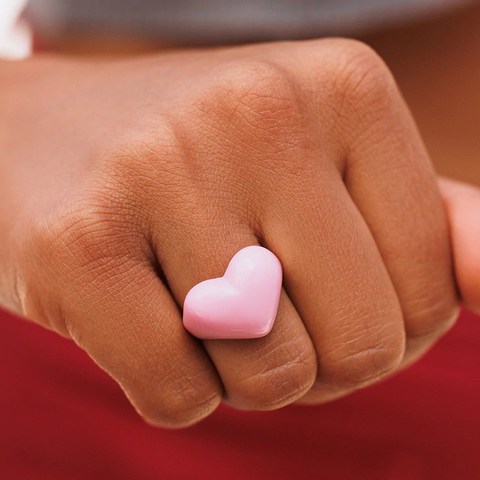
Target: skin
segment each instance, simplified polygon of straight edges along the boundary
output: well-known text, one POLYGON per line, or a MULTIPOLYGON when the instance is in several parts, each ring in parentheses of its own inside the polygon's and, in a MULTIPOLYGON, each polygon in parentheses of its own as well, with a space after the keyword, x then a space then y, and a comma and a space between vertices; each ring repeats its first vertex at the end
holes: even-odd
POLYGON ((480 303, 478 297, 480 278, 480 203, 479 190, 474 186, 480 186, 480 137, 478 133, 480 126, 480 66, 478 59, 480 44, 478 33, 480 26, 480 3, 476 3, 444 16, 413 25, 377 33, 364 38, 384 59, 392 71, 414 116, 437 172, 443 176, 440 184, 450 219, 455 258, 456 275, 464 301, 474 310, 480 311, 480 303), (456 182, 448 181, 446 177, 457 180, 456 182), (466 185, 459 182, 469 182, 471 186, 466 185))
POLYGON ((480 260, 478 251, 480 198, 477 188, 446 180, 438 180, 416 126, 393 77, 380 57, 362 42, 330 39, 317 41, 281 43, 199 51, 166 51, 147 56, 118 59, 74 59, 42 55, 22 63, 0 65, 0 178, 1 206, 0 293, 3 306, 73 340, 119 383, 139 413, 151 424, 170 427, 188 426, 210 414, 222 400, 237 408, 262 410, 277 408, 292 402, 323 403, 383 379, 419 358, 455 322, 460 302, 480 310, 480 260), (187 334, 181 324, 181 306, 188 290, 200 281, 222 275, 232 255, 245 246, 260 243, 274 252, 282 262, 285 278, 277 320, 271 333, 263 339, 201 342, 187 334))

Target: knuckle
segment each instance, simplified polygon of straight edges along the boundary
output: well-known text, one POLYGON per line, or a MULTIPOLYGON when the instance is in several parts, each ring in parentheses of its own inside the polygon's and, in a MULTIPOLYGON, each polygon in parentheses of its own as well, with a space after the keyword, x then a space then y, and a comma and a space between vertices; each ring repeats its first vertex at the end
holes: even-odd
POLYGON ((52 265, 95 268, 108 265, 111 259, 118 255, 122 250, 123 245, 131 236, 129 225, 126 219, 127 213, 124 209, 120 209, 108 199, 99 197, 100 198, 91 198, 87 201, 80 201, 70 208, 55 213, 46 217, 35 227, 37 240, 43 251, 47 253, 52 265))
POLYGON ((315 381, 317 368, 316 358, 311 354, 303 353, 285 362, 276 364, 263 369, 247 377, 236 386, 234 394, 229 398, 237 407, 258 410, 270 410, 279 408, 292 402, 304 395, 311 387, 315 381))
POLYGON ((188 155, 177 124, 172 120, 164 118, 160 114, 155 117, 152 127, 143 126, 141 132, 131 132, 114 149, 114 161, 109 164, 110 169, 109 176, 118 179, 123 188, 133 193, 135 197, 147 198, 152 194, 158 195, 158 191, 174 189, 182 175, 184 175, 187 169, 183 168, 183 164, 188 155))
POLYGON ((195 106, 221 129, 230 135, 235 135, 239 141, 252 147, 260 143, 264 149, 269 147, 277 149, 289 147, 291 143, 303 131, 307 110, 299 84, 289 72, 274 64, 263 61, 236 61, 222 66, 221 71, 212 76, 209 86, 199 102, 195 102, 195 106))
POLYGON ((286 71, 272 63, 257 61, 252 61, 248 62, 240 62, 226 65, 215 86, 226 94, 228 99, 238 104, 242 104, 253 111, 261 113, 262 112, 268 113, 274 115, 277 109, 275 108, 292 102, 296 100, 296 83, 291 79, 286 71))
POLYGON ((101 286, 106 288, 112 296, 120 291, 118 287, 119 279, 124 278, 129 271, 137 267, 138 261, 145 262, 144 247, 139 241, 140 237, 132 227, 134 220, 131 205, 121 198, 122 194, 112 183, 99 181, 91 177, 86 181, 83 189, 76 189, 69 193, 64 203, 43 209, 34 218, 30 218, 28 232, 20 247, 26 267, 22 270, 22 307, 24 315, 59 332, 66 336, 71 336, 68 330, 69 318, 67 297, 81 293, 87 298, 89 294, 101 286))
MULTIPOLYGON (((381 57, 369 46, 361 42, 353 40, 341 40, 340 54, 335 55, 334 65, 330 72, 334 99, 344 112, 349 113, 353 112, 357 113, 366 111, 371 114, 377 113, 382 115, 393 107, 394 103, 398 101, 399 95, 395 80, 389 69, 381 57)), ((334 52, 339 51, 334 48, 334 52)))
POLYGON ((434 340, 445 334, 455 323, 459 314, 459 305, 454 295, 443 294, 433 298, 429 295, 430 298, 423 298, 417 301, 415 306, 409 306, 413 311, 406 314, 405 320, 407 337, 411 340, 415 340, 425 338, 430 338, 434 340))
POLYGON ((184 428, 197 423, 211 414, 218 406, 221 400, 219 396, 215 395, 200 402, 193 403, 180 398, 171 401, 167 404, 159 405, 152 405, 137 407, 137 410, 141 417, 149 424, 156 427, 179 428, 184 428))
POLYGON ((72 335, 69 329, 70 319, 67 298, 75 292, 82 292, 86 299, 88 294, 101 286, 106 287, 112 296, 119 293, 118 282, 120 276, 126 274, 137 265, 135 261, 127 261, 127 256, 132 254, 134 247, 133 239, 128 250, 122 249, 121 245, 127 237, 120 234, 112 219, 103 219, 105 213, 101 213, 96 209, 78 206, 56 212, 37 220, 31 228, 29 245, 35 245, 25 255, 28 271, 23 272, 23 295, 22 306, 24 315, 66 336, 72 335))
POLYGON ((183 428, 197 423, 211 414, 217 408, 221 401, 221 392, 213 387, 209 389, 202 385, 196 385, 187 382, 183 385, 179 385, 176 381, 177 385, 164 386, 158 396, 145 398, 133 403, 137 411, 146 422, 154 426, 173 428, 183 428))
POLYGON ((352 351, 335 359, 326 360, 322 366, 322 368, 327 377, 327 381, 337 387, 350 390, 356 389, 374 382, 396 370, 400 364, 404 356, 405 350, 404 340, 394 336, 375 345, 352 351))
POLYGON ((112 296, 120 291, 118 286, 119 280, 129 278, 128 274, 144 261, 143 247, 139 243, 133 229, 128 227, 121 212, 113 212, 114 208, 92 202, 75 202, 74 207, 60 208, 36 220, 31 227, 31 237, 28 244, 35 246, 25 254, 29 264, 28 271, 23 274, 24 290, 24 309, 31 316, 49 318, 57 327, 57 331, 64 331, 68 320, 65 299, 74 292, 81 292, 86 297, 99 288, 106 288, 112 296))
POLYGON ((210 171, 209 164, 194 143, 203 137, 190 129, 192 125, 190 116, 180 119, 158 113, 154 118, 147 119, 139 131, 130 131, 112 148, 108 157, 103 163, 101 171, 98 176, 105 184, 109 185, 107 192, 99 192, 103 197, 110 192, 107 202, 112 201, 116 207, 116 218, 123 220, 127 230, 132 231, 132 226, 143 234, 137 237, 150 236, 160 231, 165 232, 184 215, 192 212, 184 206, 198 205, 200 193, 209 191, 206 185, 210 171), (159 210, 165 222, 158 222, 159 210))

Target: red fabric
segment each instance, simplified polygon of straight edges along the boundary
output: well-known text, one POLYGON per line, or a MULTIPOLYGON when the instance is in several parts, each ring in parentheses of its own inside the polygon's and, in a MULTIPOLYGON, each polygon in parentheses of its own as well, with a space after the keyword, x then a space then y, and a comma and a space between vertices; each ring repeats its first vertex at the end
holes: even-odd
POLYGON ((216 479, 240 480, 326 479, 359 480, 480 479, 480 319, 464 311, 462 318, 450 333, 418 364, 390 380, 328 405, 317 407, 289 407, 270 413, 245 413, 222 407, 211 417, 197 426, 181 431, 164 431, 147 426, 137 416, 115 383, 72 343, 25 321, 0 313, 0 478, 11 480, 56 480, 99 479, 103 480, 216 479))

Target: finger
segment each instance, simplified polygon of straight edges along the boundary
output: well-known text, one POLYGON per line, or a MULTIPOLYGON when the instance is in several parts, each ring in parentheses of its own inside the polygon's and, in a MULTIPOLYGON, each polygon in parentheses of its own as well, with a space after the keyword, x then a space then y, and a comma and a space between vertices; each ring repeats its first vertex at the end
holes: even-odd
POLYGON ((480 313, 480 191, 478 187, 449 179, 441 178, 439 184, 446 207, 451 231, 456 277, 463 302, 471 309, 480 313))
POLYGON ((401 309, 394 289, 370 231, 350 198, 339 174, 332 165, 330 173, 325 169, 312 175, 309 182, 293 186, 280 197, 274 198, 276 214, 263 219, 266 245, 277 253, 284 267, 284 284, 312 339, 319 359, 318 380, 307 398, 326 401, 373 382, 395 370, 404 355, 405 335, 401 309))
POLYGON ((380 66, 376 78, 367 83, 367 90, 361 87, 363 115, 369 118, 368 124, 354 121, 349 123, 344 141, 350 151, 344 172, 345 182, 351 196, 369 227, 374 237, 386 265, 402 306, 407 335, 406 363, 419 356, 431 345, 433 341, 449 329, 458 315, 458 303, 454 280, 447 222, 432 166, 412 119, 386 67, 380 66))
MULTIPOLYGON (((279 60, 294 72, 304 72, 300 78, 308 87, 308 102, 318 121, 319 135, 328 146, 328 138, 333 138, 339 149, 329 158, 336 163, 359 210, 369 226, 385 262, 401 303, 405 321, 407 336, 406 362, 417 357, 453 324, 458 314, 458 301, 455 288, 447 225, 433 170, 415 125, 391 74, 380 57, 369 47, 357 41, 329 39, 323 41, 302 43, 291 47, 297 53, 279 60), (300 58, 305 69, 296 69, 295 64, 300 58)), ((319 150, 318 164, 325 151, 319 150)))
POLYGON ((214 368, 200 343, 185 332, 178 307, 158 277, 143 247, 138 247, 138 234, 133 235, 134 242, 118 236, 106 223, 98 224, 94 221, 99 212, 85 212, 78 218, 71 218, 67 225, 62 221, 41 229, 39 243, 44 245, 42 256, 35 259, 41 262, 33 279, 37 287, 46 288, 38 298, 29 300, 28 313, 29 318, 45 315, 51 318, 60 316, 70 335, 95 361, 119 383, 136 409, 151 424, 169 427, 181 427, 197 422, 213 411, 222 399, 221 385, 214 368), (48 280, 42 277, 49 273, 48 280), (45 298, 50 298, 46 306, 45 298))
MULTIPOLYGON (((222 380, 225 392, 225 401, 238 408, 251 409, 270 409, 277 408, 291 402, 304 395, 315 381, 317 361, 313 345, 303 324, 287 295, 282 290, 276 320, 270 333, 263 338, 243 340, 205 340, 204 345, 222 380)), ((194 285, 205 280, 223 276, 229 262, 238 251, 246 246, 258 244, 249 227, 244 227, 238 224, 228 224, 228 216, 219 216, 223 219, 221 224, 216 224, 213 217, 204 222, 209 228, 201 228, 183 229, 170 246, 165 243, 158 249, 164 271, 173 293, 179 304, 183 303, 188 292, 194 285)))

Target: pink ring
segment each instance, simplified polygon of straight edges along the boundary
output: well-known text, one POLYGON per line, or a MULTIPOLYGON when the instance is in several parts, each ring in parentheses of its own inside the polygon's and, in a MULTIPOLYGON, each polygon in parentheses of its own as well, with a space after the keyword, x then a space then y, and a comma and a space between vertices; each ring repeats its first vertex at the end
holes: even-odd
POLYGON ((223 277, 203 281, 192 288, 185 299, 183 313, 183 324, 190 333, 198 338, 205 339, 246 339, 263 337, 271 331, 276 317, 282 285, 282 266, 277 257, 271 251, 259 246, 249 246, 239 251, 231 260, 223 277))

